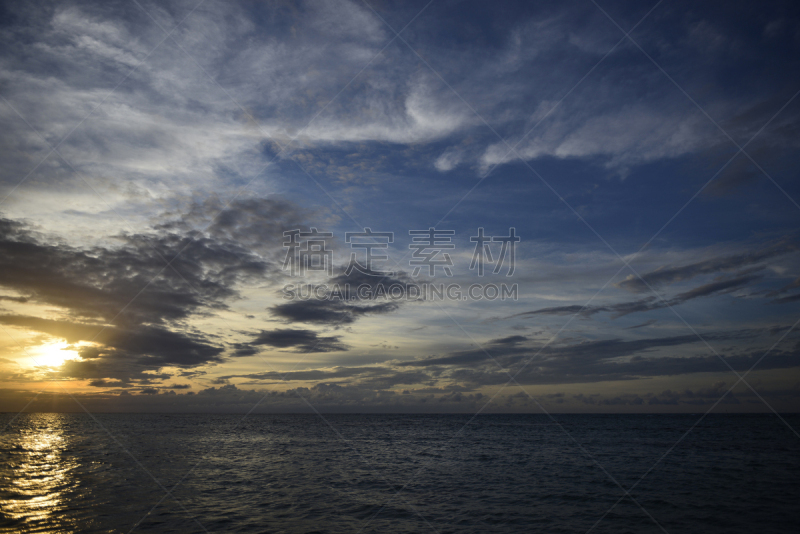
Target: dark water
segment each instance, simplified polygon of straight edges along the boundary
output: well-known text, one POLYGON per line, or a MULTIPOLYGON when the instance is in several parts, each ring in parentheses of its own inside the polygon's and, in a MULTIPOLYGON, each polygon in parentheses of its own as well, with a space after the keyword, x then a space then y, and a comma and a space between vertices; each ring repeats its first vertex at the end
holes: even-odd
MULTIPOLYGON (((800 532, 800 440, 774 415, 713 415, 705 419, 629 493, 641 507, 627 497, 608 513, 624 493, 611 477, 626 489, 634 485, 699 417, 686 415, 559 415, 560 427, 543 415, 482 415, 465 427, 469 415, 326 415, 326 421, 312 415, 258 416, 217 415, 96 415, 99 424, 84 414, 32 414, 19 416, 0 436, 0 532, 11 532, 305 532, 587 532, 606 514, 591 532, 800 532), (175 487, 170 498, 162 489, 175 487)), ((800 429, 800 416, 785 416, 793 428, 800 429)), ((0 415, 0 429, 14 416, 0 415)))

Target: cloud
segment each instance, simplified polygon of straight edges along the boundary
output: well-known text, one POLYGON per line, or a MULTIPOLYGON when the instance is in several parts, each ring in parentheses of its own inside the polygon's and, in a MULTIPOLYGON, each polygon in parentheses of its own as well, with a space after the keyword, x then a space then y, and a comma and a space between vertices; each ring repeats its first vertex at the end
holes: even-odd
POLYGON ((30 301, 57 306, 70 310, 71 315, 82 318, 108 321, 120 314, 117 319, 134 323, 147 322, 161 323, 184 319, 202 307, 224 309, 226 300, 238 296, 233 285, 244 279, 263 276, 271 269, 277 269, 233 241, 217 241, 199 234, 181 235, 173 233, 118 235, 121 244, 118 248, 100 247, 80 249, 34 233, 23 224, 3 218, 0 222, 0 286, 19 293, 30 301))
POLYGON ((609 107, 616 108, 612 111, 586 117, 584 113, 569 115, 565 112, 555 114, 540 131, 524 139, 510 139, 506 143, 496 143, 489 146, 480 158, 480 166, 485 169, 517 159, 517 153, 526 161, 548 156, 562 159, 573 158, 603 158, 607 167, 620 169, 653 161, 674 158, 706 147, 719 138, 703 115, 668 110, 669 104, 661 108, 650 105, 624 105, 618 108, 618 103, 609 101, 609 107), (510 147, 517 146, 516 152, 510 152, 510 147))
MULTIPOLYGON (((720 380, 708 387, 693 390, 685 389, 681 391, 668 389, 657 393, 650 392, 642 394, 625 394, 612 397, 607 396, 578 394, 572 397, 583 404, 601 406, 630 405, 640 406, 644 405, 651 406, 661 405, 666 406, 691 405, 695 406, 712 405, 718 402, 722 404, 741 404, 740 396, 754 398, 752 392, 748 390, 738 394, 727 391, 726 382, 720 380)), ((784 390, 771 392, 769 396, 774 398, 776 394, 785 394, 784 390)))
POLYGON ((449 148, 438 157, 434 163, 434 167, 441 172, 446 172, 453 169, 463 160, 464 156, 463 151, 457 148, 449 148))
MULTIPOLYGON (((462 38, 449 39, 448 25, 472 27, 468 12, 446 21, 427 12, 406 30, 416 50, 447 80, 446 85, 403 46, 384 47, 394 35, 380 19, 360 2, 308 2, 285 9, 258 3, 206 3, 185 20, 186 6, 149 5, 144 8, 164 28, 176 28, 170 40, 154 49, 166 35, 136 4, 112 11, 90 3, 14 4, 15 22, 0 35, 3 95, 26 120, 2 105, 0 113, 10 127, 0 134, 0 154, 6 164, 0 171, 0 184, 15 184, 38 164, 56 142, 69 165, 51 156, 19 190, 34 197, 42 193, 33 184, 84 183, 70 167, 77 169, 117 209, 146 208, 153 199, 166 200, 178 192, 188 195, 217 190, 255 177, 274 156, 282 156, 266 172, 267 184, 280 183, 279 166, 286 157, 304 163, 315 158, 310 148, 396 145, 398 150, 429 144, 426 166, 446 172, 466 163, 478 170, 517 159, 486 127, 483 119, 526 158, 577 158, 619 170, 706 150, 724 140, 705 117, 688 105, 648 63, 615 61, 622 48, 602 65, 603 76, 591 76, 566 99, 558 100, 620 38, 606 25, 598 25, 593 5, 569 10, 564 6, 540 5, 519 16, 502 17, 502 37, 466 44, 462 38), (541 121, 537 129, 523 139, 523 134, 541 121), (101 100, 103 104, 82 122, 101 100)), ((668 38, 657 32, 647 37, 657 49, 669 41, 697 60, 690 70, 702 80, 729 64, 699 36, 714 34, 714 42, 730 42, 739 37, 733 28, 715 27, 695 21, 682 21, 668 38)), ((741 95, 722 92, 711 115, 735 117, 726 126, 739 138, 755 132, 776 109, 772 102, 752 94, 743 107, 741 95)), ((762 137, 794 147, 793 116, 789 109, 762 137)), ((418 10, 408 6, 409 20, 418 10)), ((386 159, 383 149, 374 158, 386 159)))
POLYGON ((283 372, 279 371, 273 371, 233 375, 227 375, 221 378, 227 379, 238 378, 245 378, 253 380, 266 381, 323 381, 327 382, 332 380, 365 376, 384 375, 390 372, 387 368, 381 367, 337 367, 332 369, 312 369, 283 372))
MULTIPOLYGON (((443 379, 472 387, 507 384, 513 377, 521 384, 560 384, 640 379, 644 377, 669 376, 708 372, 728 372, 728 367, 715 355, 707 351, 703 342, 695 334, 690 335, 624 340, 619 338, 546 346, 531 340, 506 343, 496 339, 485 343, 483 347, 449 353, 445 355, 395 363, 398 368, 414 367, 431 373, 432 378, 443 379), (672 349, 682 347, 680 356, 676 356, 672 349), (691 352, 690 345, 697 345, 699 350, 691 352)), ((766 349, 748 348, 732 351, 720 351, 728 365, 741 372, 748 369, 761 359, 758 369, 786 369, 800 366, 800 352, 795 348, 775 351, 761 361, 766 349)), ((704 333, 703 338, 710 343, 729 343, 738 348, 747 344, 751 345, 771 333, 766 329, 752 329, 739 331, 704 333)))
POLYGON ((795 293, 795 294, 782 297, 775 299, 774 302, 783 304, 784 303, 790 303, 800 301, 800 293, 795 293))
POLYGON ((667 299, 662 299, 652 296, 637 300, 602 306, 590 305, 586 306, 574 305, 551 307, 520 313, 508 318, 541 315, 573 315, 577 314, 587 317, 603 312, 609 312, 613 318, 618 318, 629 314, 645 312, 680 305, 692 299, 714 295, 727 293, 745 286, 759 279, 758 275, 746 275, 705 284, 667 299))
POLYGON ((271 382, 316 382, 320 384, 337 384, 341 386, 354 386, 366 390, 389 390, 399 385, 415 385, 434 382, 430 374, 418 370, 408 371, 379 366, 366 366, 364 367, 338 367, 331 369, 313 369, 283 372, 277 371, 224 376, 225 379, 243 378, 249 381, 246 383, 271 382))
POLYGON ((98 379, 94 379, 89 382, 90 387, 113 388, 126 388, 133 387, 129 380, 114 380, 98 379))
POLYGON ((309 330, 299 329, 279 329, 271 331, 263 331, 256 336, 256 338, 249 342, 249 345, 254 346, 266 345, 277 348, 289 348, 294 349, 294 352, 323 352, 346 351, 348 347, 340 342, 340 336, 320 336, 315 332, 309 330))
POLYGON ((113 358, 150 368, 158 368, 164 366, 191 366, 220 360, 221 348, 208 343, 203 336, 169 330, 163 327, 148 325, 126 325, 119 327, 108 325, 60 321, 28 316, 14 315, 0 315, 0 323, 24 328, 64 339, 71 343, 89 341, 103 346, 102 348, 88 347, 81 347, 79 352, 84 359, 113 358))
POLYGON ((215 241, 233 243, 266 257, 274 261, 279 258, 282 262, 285 251, 283 244, 286 239, 284 231, 299 229, 303 231, 309 231, 306 221, 324 216, 281 198, 237 197, 230 205, 215 195, 200 202, 194 202, 184 210, 161 214, 159 223, 155 226, 156 230, 181 234, 191 234, 200 230, 215 241))
POLYGON ((774 297, 773 303, 783 304, 784 303, 791 303, 800 300, 800 294, 796 293, 788 295, 784 295, 784 294, 800 287, 800 276, 791 282, 776 290, 767 293, 767 297, 774 297))
POLYGON ((3 300, 13 302, 24 303, 28 301, 29 300, 25 297, 19 297, 0 295, 0 300, 3 300))
MULTIPOLYGON (((118 389, 112 392, 76 393, 75 397, 90 411, 122 412, 243 413, 255 408, 253 413, 308 413, 308 401, 321 413, 332 413, 447 412, 473 413, 482 408, 487 412, 539 410, 538 404, 524 392, 502 395, 487 405, 488 396, 479 392, 464 391, 457 386, 445 388, 414 388, 401 391, 377 391, 359 386, 321 383, 310 387, 299 387, 283 390, 248 389, 230 384, 202 389, 198 392, 179 393, 154 387, 135 389, 118 389), (164 402, 164 395, 169 395, 169 402, 164 402), (132 396, 128 391, 139 392, 132 396)), ((589 406, 608 412, 619 406, 639 407, 648 411, 659 405, 670 411, 696 411, 698 405, 710 406, 723 396, 728 387, 724 380, 705 387, 649 391, 644 387, 638 392, 616 394, 608 391, 571 394, 560 392, 535 395, 536 400, 556 413, 563 408, 583 411, 589 406)), ((67 396, 42 391, 35 399, 33 393, 0 388, 0 400, 14 412, 27 405, 32 411, 75 411, 74 401, 67 396)), ((797 406, 800 390, 796 384, 793 388, 760 388, 759 394, 773 405, 797 406)), ((739 392, 727 394, 721 403, 738 405, 749 404, 764 408, 763 403, 747 388, 739 392)))
MULTIPOLYGON (((125 196, 163 198, 178 190, 189 195, 262 172, 265 151, 289 156, 306 146, 363 142, 420 143, 443 138, 474 122, 469 111, 430 73, 420 72, 416 60, 392 49, 383 52, 395 56, 388 64, 376 57, 390 38, 384 23, 359 2, 327 2, 304 2, 289 10, 248 3, 207 4, 182 21, 187 10, 170 5, 145 5, 146 15, 133 4, 112 13, 98 5, 72 3, 31 7, 16 4, 13 30, 0 32, 3 95, 26 121, 6 106, 0 107, 3 118, 15 129, 0 135, 0 152, 7 163, 0 172, 0 183, 17 184, 58 141, 65 161, 55 160, 36 169, 37 183, 82 182, 72 168, 86 176, 109 203, 131 201, 125 196), (165 28, 177 28, 172 35, 181 48, 169 41, 155 48, 166 36, 147 14, 165 28), (288 147, 291 137, 303 133, 294 146, 288 147), (353 79, 373 59, 370 70, 353 79), (335 100, 344 86, 351 90, 335 100), (116 184, 126 183, 123 193, 116 184)), ((36 194, 32 181, 22 185, 23 190, 36 194)))
POLYGON ((784 255, 797 252, 798 248, 793 242, 781 242, 757 251, 722 256, 682 266, 660 268, 643 274, 641 278, 631 274, 616 286, 632 292, 639 293, 650 291, 648 285, 654 288, 666 285, 689 280, 698 276, 735 271, 747 267, 759 264, 767 260, 784 255))
POLYGON ((624 328, 626 329, 624 330, 632 330, 641 328, 653 325, 658 321, 655 320, 649 320, 639 324, 624 328))
POLYGON ((375 303, 381 297, 377 296, 379 288, 388 295, 389 288, 397 284, 404 288, 413 283, 412 279, 402 272, 390 276, 377 273, 373 271, 361 272, 356 269, 345 275, 343 267, 341 273, 330 278, 322 284, 305 287, 296 287, 289 295, 294 300, 270 307, 272 315, 290 322, 300 322, 333 326, 348 325, 365 316, 387 314, 398 310, 401 304, 400 300, 375 303), (314 298, 305 298, 306 294, 314 298))
POLYGON ((467 365, 485 361, 495 357, 504 357, 521 354, 529 352, 529 347, 520 344, 529 339, 524 336, 515 335, 504 338, 494 339, 487 342, 483 348, 458 351, 443 357, 435 357, 398 363, 399 367, 423 367, 443 365, 467 365))
POLYGON ((391 302, 369 305, 350 305, 338 300, 301 300, 277 305, 270 308, 271 313, 275 316, 291 322, 301 322, 334 326, 351 324, 361 317, 368 315, 389 313, 398 309, 399 305, 391 302))
MULTIPOLYGON (((59 372, 66 378, 93 379, 96 385, 117 383, 104 380, 151 382, 156 371, 164 367, 190 368, 224 361, 225 348, 210 336, 190 329, 186 320, 228 309, 228 303, 241 298, 238 288, 242 283, 262 282, 281 277, 280 265, 271 259, 280 247, 284 225, 297 221, 300 216, 295 206, 275 199, 242 199, 216 212, 219 216, 203 230, 198 229, 217 205, 208 203, 194 206, 189 212, 167 217, 150 232, 116 235, 117 246, 98 246, 83 248, 69 245, 59 238, 39 233, 24 223, 0 218, 0 287, 18 295, 5 298, 17 304, 54 306, 49 318, 10 312, 0 316, 0 323, 63 339, 75 345, 82 359, 64 363, 59 372), (241 243, 247 239, 258 240, 264 255, 257 254, 241 243)), ((312 341, 318 342, 317 352, 346 349, 335 337, 316 337, 311 331, 297 331, 293 343, 280 342, 279 334, 264 334, 253 343, 310 350, 312 341)))

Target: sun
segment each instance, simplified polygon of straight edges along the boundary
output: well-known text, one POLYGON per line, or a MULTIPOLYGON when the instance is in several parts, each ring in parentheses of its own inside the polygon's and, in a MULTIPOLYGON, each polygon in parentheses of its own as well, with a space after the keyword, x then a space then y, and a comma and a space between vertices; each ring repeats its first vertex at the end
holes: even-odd
POLYGON ((36 367, 60 367, 65 361, 79 358, 78 353, 74 350, 73 346, 64 341, 59 342, 43 344, 29 351, 29 359, 32 365, 36 367))

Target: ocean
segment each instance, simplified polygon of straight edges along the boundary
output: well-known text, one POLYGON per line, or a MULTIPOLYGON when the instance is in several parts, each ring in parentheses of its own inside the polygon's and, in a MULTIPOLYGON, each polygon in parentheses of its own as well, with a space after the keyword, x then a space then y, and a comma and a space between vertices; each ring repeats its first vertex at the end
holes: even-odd
MULTIPOLYGON (((253 415, 63 414, 1 414, 0 421, 0 532, 366 532, 541 532, 800 533, 800 439, 775 415, 709 415, 695 426, 701 415, 532 415, 426 415, 266 415, 253 415)), ((800 415, 783 415, 789 426, 800 430, 800 415)))

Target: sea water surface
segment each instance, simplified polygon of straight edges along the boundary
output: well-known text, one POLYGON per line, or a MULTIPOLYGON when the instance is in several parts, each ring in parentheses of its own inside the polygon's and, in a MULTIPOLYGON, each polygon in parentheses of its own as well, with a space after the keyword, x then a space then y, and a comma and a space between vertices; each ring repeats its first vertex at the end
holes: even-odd
MULTIPOLYGON (((480 415, 470 422, 470 415, 253 415, 242 420, 242 415, 61 414, 0 414, 0 515, 0 532, 588 532, 722 532, 739 533, 800 532, 800 439, 776 415, 709 415, 676 444, 701 417, 697 415, 555 415, 480 415)), ((800 429, 800 416, 783 416, 790 427, 800 429)))

